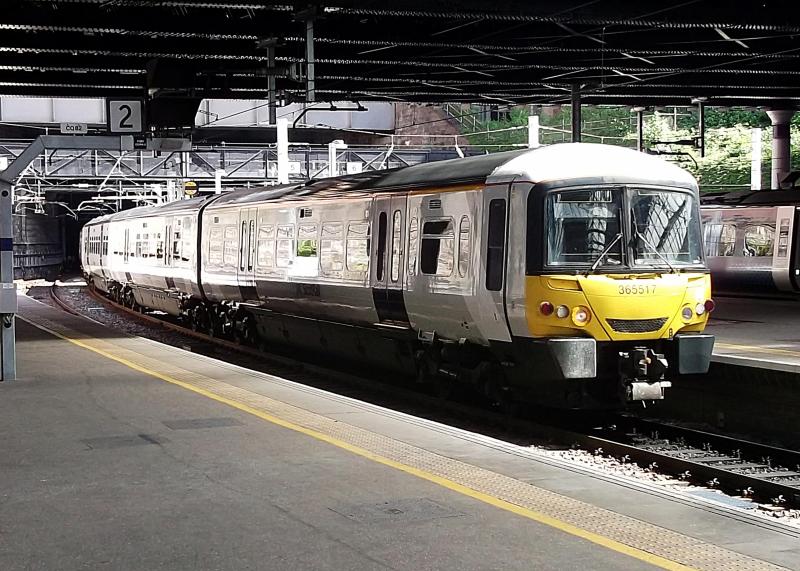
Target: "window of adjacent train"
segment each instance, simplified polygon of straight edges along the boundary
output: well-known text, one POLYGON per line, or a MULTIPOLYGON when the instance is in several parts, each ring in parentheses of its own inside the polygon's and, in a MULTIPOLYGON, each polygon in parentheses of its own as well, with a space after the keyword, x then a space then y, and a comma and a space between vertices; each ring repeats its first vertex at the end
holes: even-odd
POLYGON ((425 221, 423 225, 420 258, 420 270, 422 274, 441 276, 450 276, 453 270, 454 260, 454 240, 453 221, 450 219, 425 221))
POLYGON ((320 249, 320 263, 322 274, 329 274, 335 272, 341 272, 344 268, 344 252, 343 225, 340 223, 326 223, 322 225, 320 249))
POLYGON ((408 274, 412 276, 416 274, 416 269, 418 253, 418 221, 416 217, 412 217, 409 224, 408 237, 408 274))
POLYGON ((274 267, 275 235, 275 225, 263 225, 258 227, 257 238, 257 267, 268 269, 274 267))
POLYGON ((744 248, 743 255, 761 257, 773 255, 774 236, 775 232, 773 227, 765 225, 750 225, 745 228, 744 239, 744 248))
POLYGON ((369 224, 365 222, 356 222, 348 224, 346 243, 346 266, 349 271, 363 272, 367 270, 369 266, 370 249, 369 224))
POLYGON ((467 273, 469 266, 471 252, 470 241, 470 222, 468 216, 462 216, 459 226, 459 238, 458 261, 458 269, 460 277, 465 277, 467 273))
POLYGON ((281 268, 286 268, 291 265, 294 253, 294 225, 285 225, 277 227, 276 256, 276 267, 281 268))
POLYGON ((592 264, 608 248, 600 264, 614 266, 622 265, 623 248, 624 244, 622 239, 618 237, 621 231, 622 190, 618 189, 583 189, 554 192, 547 196, 546 207, 548 224, 547 239, 547 265, 566 266, 592 264))
POLYGON ((687 192, 646 189, 632 189, 630 197, 630 212, 632 229, 636 231, 632 241, 633 263, 639 265, 690 264, 702 264, 702 242, 700 231, 699 211, 694 196, 687 192))
POLYGON ((736 227, 732 224, 705 224, 703 228, 703 240, 705 255, 710 257, 733 256, 736 237, 736 227))

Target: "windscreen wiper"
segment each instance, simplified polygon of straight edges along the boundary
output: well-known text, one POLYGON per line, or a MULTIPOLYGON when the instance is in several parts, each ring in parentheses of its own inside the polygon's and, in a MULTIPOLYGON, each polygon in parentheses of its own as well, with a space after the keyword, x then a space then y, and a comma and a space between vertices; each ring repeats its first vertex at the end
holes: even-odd
POLYGON ((611 250, 622 238, 622 231, 615 236, 615 237, 609 244, 600 254, 591 267, 589 271, 586 272, 586 275, 592 274, 596 271, 603 259, 611 250))
POLYGON ((638 231, 638 225, 636 221, 634 210, 631 208, 630 212, 632 227, 632 237, 634 240, 639 239, 656 255, 669 267, 671 273, 679 273, 678 269, 669 262, 666 257, 661 254, 649 241, 645 239, 644 235, 638 231))

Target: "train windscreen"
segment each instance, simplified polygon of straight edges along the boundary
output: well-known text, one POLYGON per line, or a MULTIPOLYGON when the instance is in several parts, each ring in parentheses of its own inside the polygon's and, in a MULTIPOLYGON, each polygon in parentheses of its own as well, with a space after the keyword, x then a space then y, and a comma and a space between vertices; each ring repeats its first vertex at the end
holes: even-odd
POLYGON ((697 266, 703 264, 702 241, 698 205, 692 193, 662 189, 609 187, 555 191, 548 194, 546 200, 546 249, 545 264, 552 267, 608 269, 665 267, 671 270, 681 266, 697 266))

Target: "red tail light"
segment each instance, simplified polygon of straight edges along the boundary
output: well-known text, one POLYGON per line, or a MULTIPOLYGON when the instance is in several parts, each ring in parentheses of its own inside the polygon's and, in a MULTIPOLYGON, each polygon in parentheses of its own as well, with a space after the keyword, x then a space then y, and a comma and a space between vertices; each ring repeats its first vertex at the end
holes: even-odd
POLYGON ((709 299, 704 302, 704 306, 707 313, 711 313, 715 308, 715 302, 711 299, 709 299))
POLYGON ((545 301, 541 303, 540 304, 539 309, 542 314, 546 316, 548 316, 552 314, 554 310, 554 307, 552 303, 545 301))

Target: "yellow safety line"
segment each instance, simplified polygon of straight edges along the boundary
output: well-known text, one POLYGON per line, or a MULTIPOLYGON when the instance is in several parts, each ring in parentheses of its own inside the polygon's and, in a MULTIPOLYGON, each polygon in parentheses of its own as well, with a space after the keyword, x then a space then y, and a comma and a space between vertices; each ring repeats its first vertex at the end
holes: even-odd
POLYGON ((787 349, 762 347, 747 345, 724 343, 717 342, 714 346, 722 349, 743 350, 751 351, 760 353, 788 355, 796 357, 800 357, 800 351, 787 349))
POLYGON ((536 511, 517 505, 434 474, 384 457, 336 438, 280 418, 235 400, 228 398, 142 366, 60 333, 20 316, 26 322, 58 338, 62 339, 140 372, 178 386, 290 430, 306 435, 376 462, 396 469, 493 506, 516 514, 586 540, 661 568, 673 571, 695 571, 693 568, 654 554, 647 552, 536 511))

